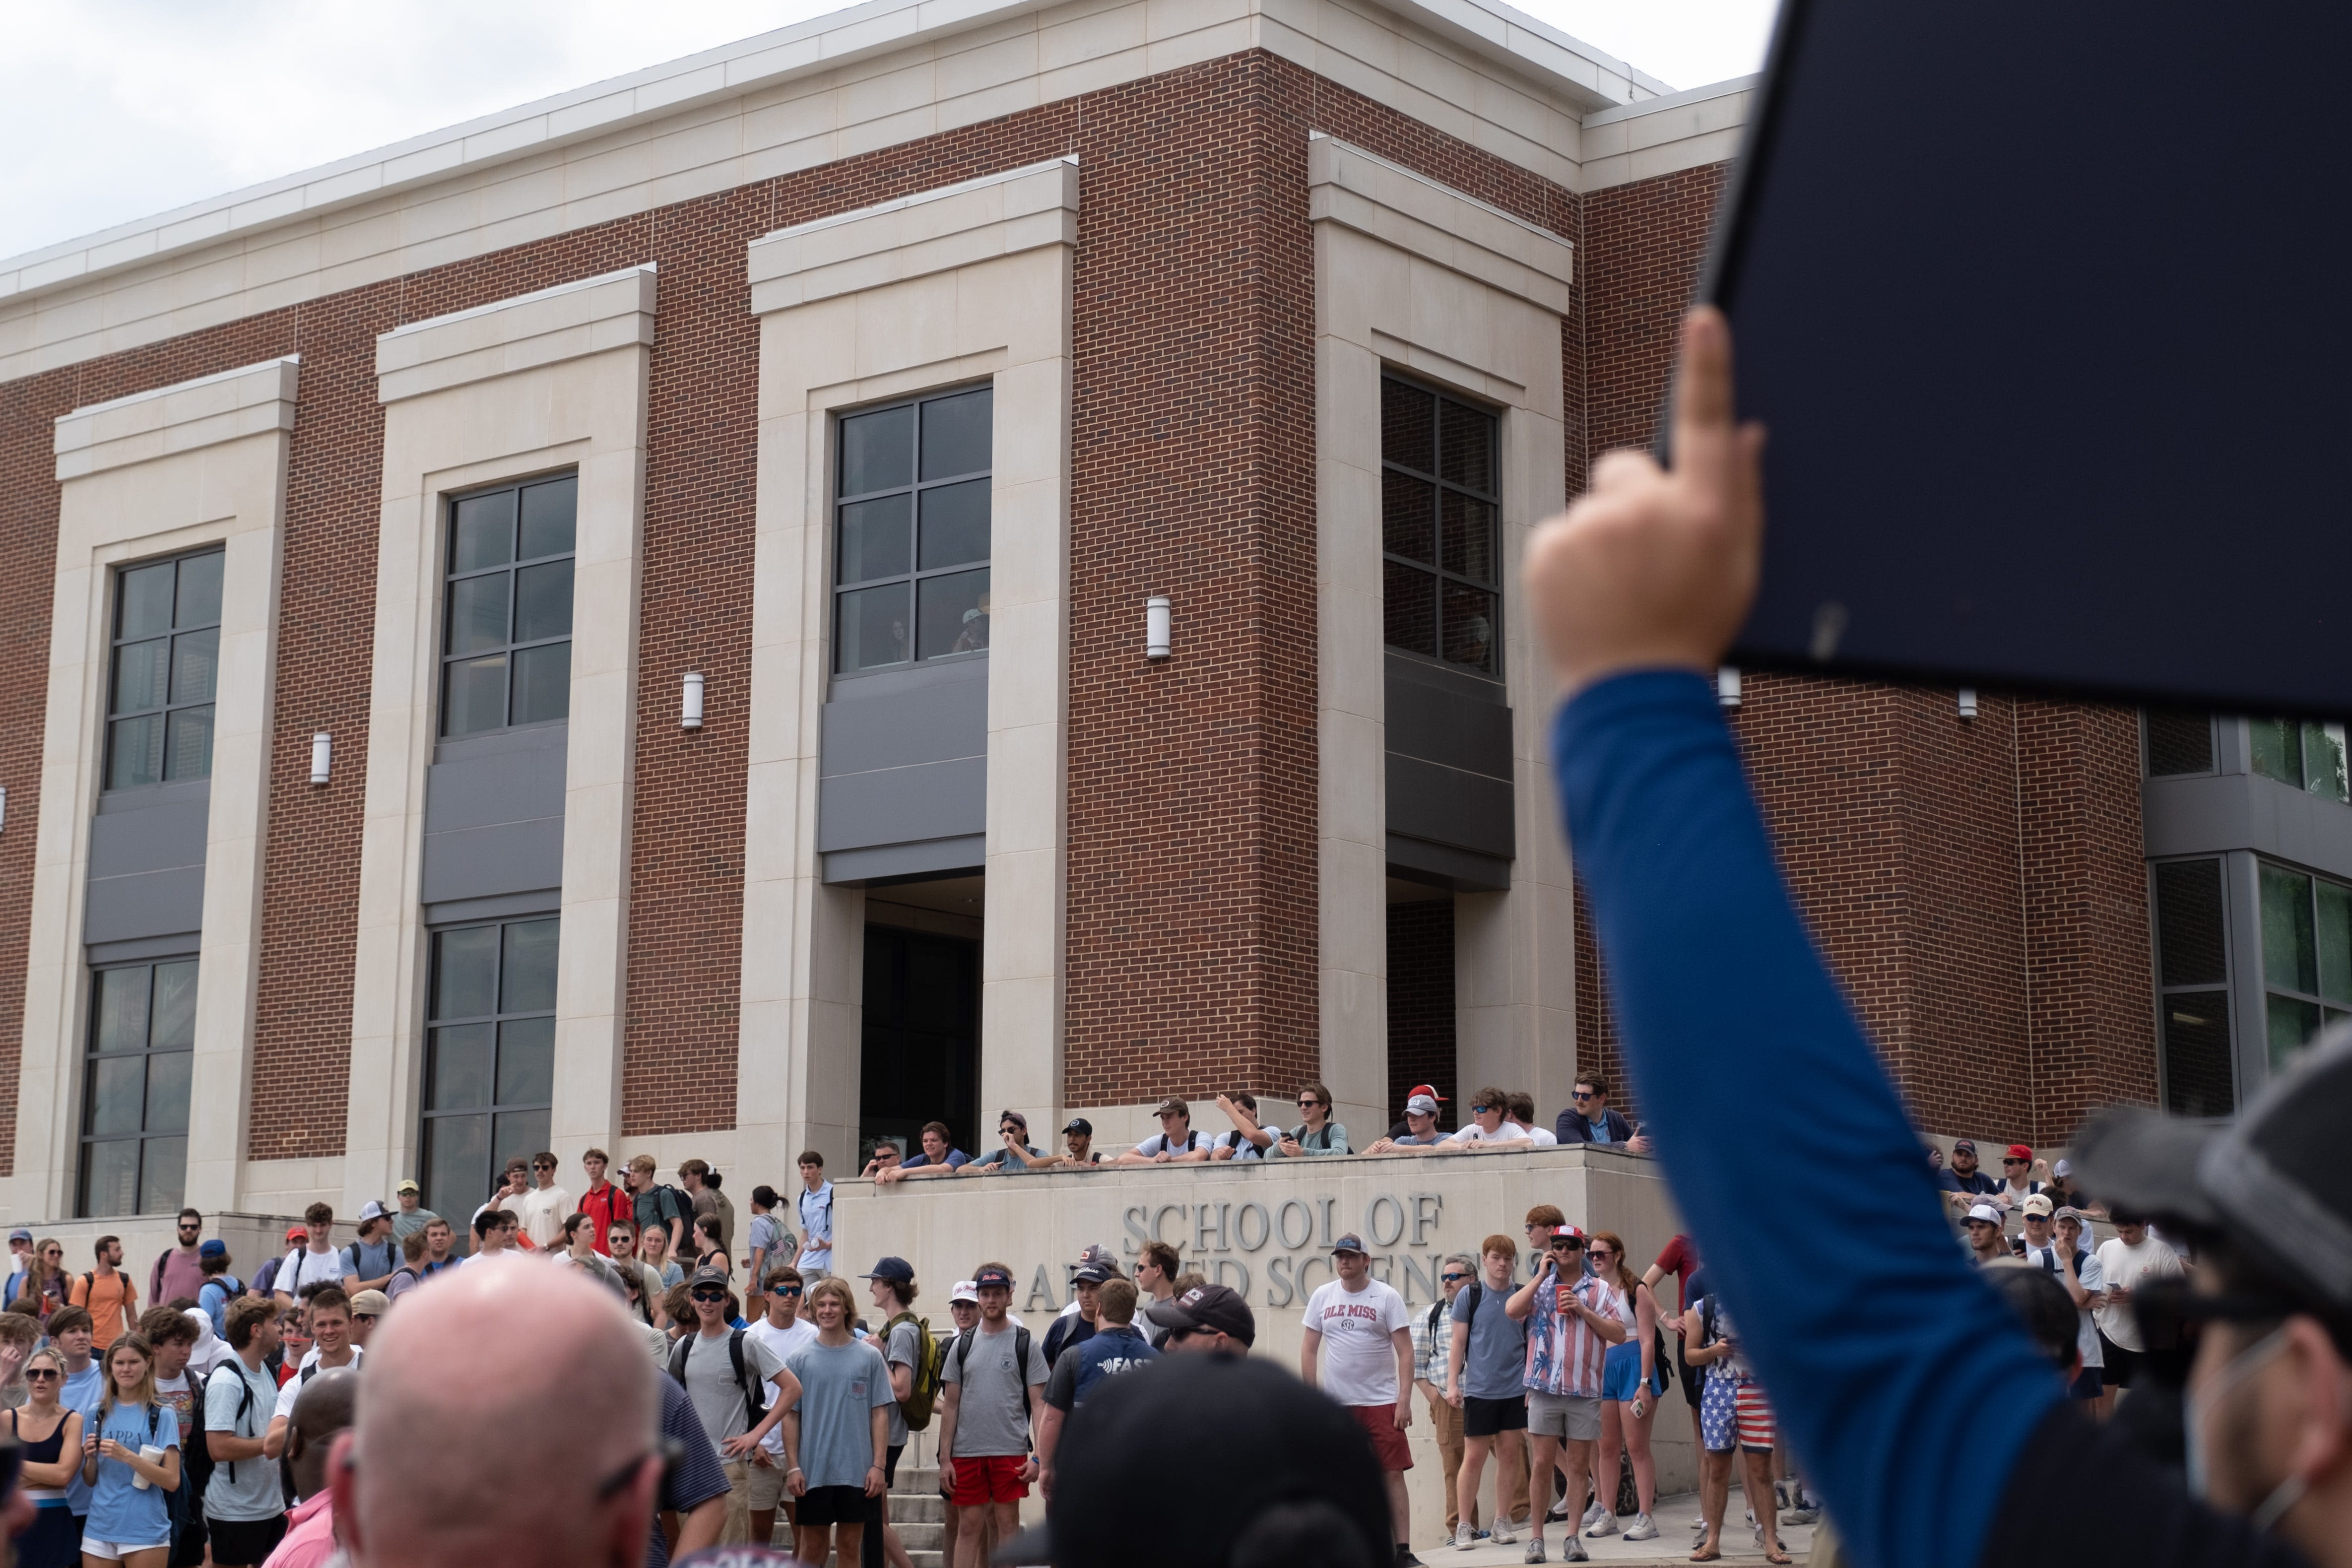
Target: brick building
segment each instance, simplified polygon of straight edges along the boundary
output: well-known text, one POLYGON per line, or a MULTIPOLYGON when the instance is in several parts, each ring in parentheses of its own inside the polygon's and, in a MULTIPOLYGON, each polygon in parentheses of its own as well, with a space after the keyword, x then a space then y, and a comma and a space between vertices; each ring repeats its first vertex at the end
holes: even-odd
MULTIPOLYGON (((1577 491, 1595 452, 1645 438, 1749 84, 1676 91, 1489 0, 1105 0, 936 8, 876 3, 0 264, 0 1172, 16 1217, 354 1205, 411 1173, 461 1213, 504 1153, 598 1144, 780 1180, 808 1144, 836 1162, 943 1115, 969 1147, 997 1106, 1139 1132, 1160 1096, 1328 1081, 1351 1126, 1383 1125, 1404 1083, 1528 1086, 1548 1116, 1614 1044, 1551 805, 1545 689, 1511 571, 1529 527, 1577 491)), ((1964 720, 1950 693, 1749 676, 1735 719, 1808 912, 1929 1129, 2054 1142, 2099 1099, 2229 1095, 2264 1062, 2263 929, 2295 866, 2318 946, 2343 935, 2337 842, 2319 728, 2260 768, 2245 721, 2207 724, 2201 768, 2145 785, 2137 715, 1989 696, 1964 720), (2186 924, 2163 968, 2179 1066, 2160 1073, 2149 898, 2170 874, 2186 924), (2203 789, 2156 843, 2141 799, 2203 789)), ((2325 950, 2294 1005, 2347 1000, 2325 950)))

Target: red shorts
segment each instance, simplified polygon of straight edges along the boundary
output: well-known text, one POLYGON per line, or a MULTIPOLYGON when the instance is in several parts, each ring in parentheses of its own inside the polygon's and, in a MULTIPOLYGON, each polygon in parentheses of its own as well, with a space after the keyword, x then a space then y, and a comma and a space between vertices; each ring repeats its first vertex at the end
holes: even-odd
POLYGON ((992 1502, 1018 1501, 1028 1495, 1028 1484, 1022 1479, 1027 1456, 991 1456, 954 1458, 954 1482, 949 1492, 950 1501, 958 1506, 970 1507, 992 1502))
POLYGON ((1346 1407, 1370 1436, 1381 1469, 1385 1471, 1405 1471, 1413 1467, 1405 1432, 1395 1426, 1395 1405, 1383 1405, 1346 1407))

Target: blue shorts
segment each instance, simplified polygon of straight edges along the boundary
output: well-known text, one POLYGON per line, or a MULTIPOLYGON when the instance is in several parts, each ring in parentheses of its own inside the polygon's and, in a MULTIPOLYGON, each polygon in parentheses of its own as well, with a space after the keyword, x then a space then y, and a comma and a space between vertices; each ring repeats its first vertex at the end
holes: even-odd
MULTIPOLYGON (((1640 1390, 1641 1379, 1640 1369, 1642 1346, 1630 1341, 1608 1347, 1605 1357, 1602 1398, 1607 1401, 1624 1402, 1633 1400, 1640 1390)), ((1664 1368, 1654 1363, 1651 1395, 1653 1402, 1664 1394, 1666 1384, 1664 1368)))

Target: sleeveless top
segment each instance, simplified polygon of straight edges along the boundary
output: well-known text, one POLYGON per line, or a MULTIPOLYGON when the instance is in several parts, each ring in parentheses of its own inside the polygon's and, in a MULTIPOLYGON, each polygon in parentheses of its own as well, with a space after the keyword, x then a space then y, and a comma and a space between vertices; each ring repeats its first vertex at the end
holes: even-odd
MULTIPOLYGON (((10 1426, 22 1448, 22 1462, 27 1464, 55 1464, 60 1460, 65 1428, 70 1410, 61 1414, 56 1427, 48 1436, 37 1441, 28 1441, 22 1436, 18 1411, 10 1411, 10 1426)), ((37 1505, 51 1502, 62 1503, 67 1496, 63 1489, 26 1486, 22 1489, 22 1496, 37 1505)))

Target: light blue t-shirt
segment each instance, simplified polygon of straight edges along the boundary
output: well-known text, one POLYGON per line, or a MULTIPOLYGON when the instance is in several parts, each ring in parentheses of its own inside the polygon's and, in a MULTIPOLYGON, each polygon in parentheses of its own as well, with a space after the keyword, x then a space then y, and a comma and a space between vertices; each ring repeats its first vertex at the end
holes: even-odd
POLYGON ((860 1340, 845 1345, 829 1347, 816 1342, 803 1345, 788 1357, 786 1364, 801 1383, 799 1460, 808 1487, 862 1486, 875 1458, 871 1426, 871 1410, 896 1402, 882 1352, 860 1340))
POLYGON ((1475 1288, 1467 1286, 1456 1296, 1450 1315, 1452 1321, 1469 1325, 1460 1386, 1465 1396, 1484 1399, 1510 1399, 1523 1393, 1527 1349, 1527 1325, 1510 1318, 1505 1307, 1510 1291, 1487 1288, 1481 1279, 1475 1288), (1477 1300, 1476 1316, 1470 1316, 1474 1294, 1477 1300))
MULTIPOLYGON (((248 1439, 264 1437, 274 1413, 278 1390, 268 1369, 248 1369, 241 1357, 234 1355, 215 1368, 204 1387, 204 1423, 206 1430, 248 1439)), ((206 1517, 226 1521, 247 1522, 268 1519, 286 1510, 278 1463, 257 1456, 236 1461, 216 1460, 212 1469, 202 1506, 206 1517)))
MULTIPOLYGON (((84 1531, 85 1539, 131 1546, 149 1546, 169 1542, 171 1531, 166 1492, 152 1485, 143 1490, 134 1486, 135 1473, 128 1463, 102 1457, 98 1460, 98 1479, 93 1488, 84 1531)), ((176 1413, 168 1405, 153 1406, 118 1405, 106 1416, 97 1434, 133 1450, 145 1447, 177 1449, 180 1439, 176 1413)))
MULTIPOLYGON (((104 1391, 103 1373, 96 1358, 88 1368, 64 1381, 60 1394, 60 1406, 81 1413, 84 1433, 89 1432, 104 1391)), ((78 1517, 86 1515, 90 1507, 91 1489, 84 1480, 79 1465, 70 1473, 66 1491, 70 1510, 78 1517)))
POLYGON ((1590 1135, 1590 1142, 1599 1144, 1610 1144, 1612 1141, 1605 1113, 1599 1121, 1588 1121, 1587 1125, 1590 1135))

